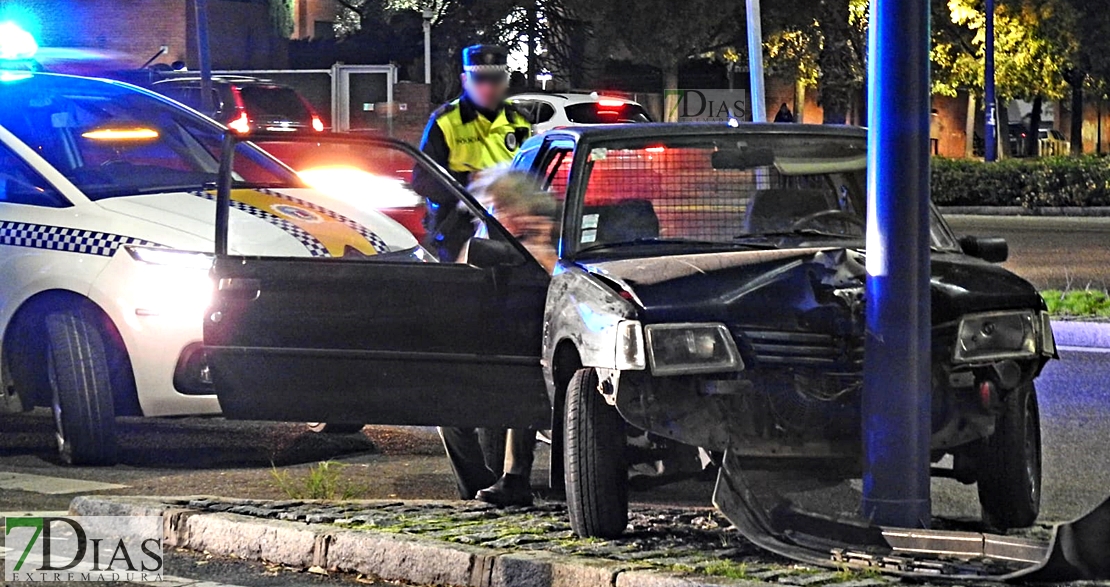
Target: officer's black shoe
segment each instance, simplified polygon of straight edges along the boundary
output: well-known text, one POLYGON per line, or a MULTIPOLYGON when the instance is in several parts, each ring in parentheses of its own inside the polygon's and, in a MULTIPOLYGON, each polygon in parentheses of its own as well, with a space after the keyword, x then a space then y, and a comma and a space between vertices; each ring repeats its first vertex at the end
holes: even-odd
POLYGON ((534 502, 529 479, 521 475, 505 474, 492 486, 477 492, 476 499, 499 507, 518 506, 530 506, 534 502))

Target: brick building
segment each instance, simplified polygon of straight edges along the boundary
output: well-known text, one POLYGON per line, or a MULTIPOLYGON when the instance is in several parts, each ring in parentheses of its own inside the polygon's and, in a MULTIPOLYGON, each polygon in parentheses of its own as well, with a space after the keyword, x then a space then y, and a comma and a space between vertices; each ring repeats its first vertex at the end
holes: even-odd
POLYGON ((335 0, 293 0, 294 33, 293 31, 293 39, 321 39, 334 37, 334 26, 340 15, 341 5, 335 0))
MULTIPOLYGON (((165 45, 168 51, 155 62, 183 61, 191 68, 197 68, 196 38, 193 0, 3 0, 5 10, 20 15, 21 23, 34 33, 43 47, 86 48, 117 54, 121 63, 138 67, 165 45)), ((284 67, 287 61, 286 41, 274 33, 267 0, 209 0, 209 32, 213 68, 220 69, 266 68, 284 67)))

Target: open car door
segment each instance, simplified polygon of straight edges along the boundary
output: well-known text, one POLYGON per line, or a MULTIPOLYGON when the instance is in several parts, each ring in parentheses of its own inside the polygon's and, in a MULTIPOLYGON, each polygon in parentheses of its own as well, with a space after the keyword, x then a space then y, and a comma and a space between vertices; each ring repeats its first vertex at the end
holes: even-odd
MULTIPOLYGON (((411 425, 482 426, 547 428, 552 418, 539 363, 543 310, 549 278, 545 270, 444 172, 408 145, 387 139, 334 139, 361 142, 359 147, 380 152, 381 170, 364 170, 366 181, 351 183, 352 192, 332 201, 343 210, 337 214, 295 197, 293 208, 268 207, 278 226, 301 209, 355 226, 353 210, 377 207, 374 200, 384 190, 413 190, 413 173, 422 189, 449 190, 465 204, 473 216, 486 224, 490 237, 482 266, 437 261, 421 248, 397 251, 384 247, 369 255, 348 250, 346 255, 308 246, 302 256, 259 254, 256 243, 243 242, 236 219, 244 213, 260 216, 235 197, 242 189, 231 171, 234 136, 225 141, 217 199, 216 259, 213 270, 216 292, 203 329, 208 365, 225 416, 236 419, 411 425)), ((283 196, 283 189, 270 189, 267 193, 283 196)))

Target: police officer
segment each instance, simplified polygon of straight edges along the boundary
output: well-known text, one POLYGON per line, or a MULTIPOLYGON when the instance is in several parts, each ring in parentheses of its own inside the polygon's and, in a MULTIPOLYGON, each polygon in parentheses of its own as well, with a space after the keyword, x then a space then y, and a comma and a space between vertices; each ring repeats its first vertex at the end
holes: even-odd
MULTIPOLYGON (((531 124, 506 99, 510 77, 505 48, 487 45, 475 45, 463 49, 462 95, 433 113, 425 130, 420 149, 447 170, 463 185, 468 185, 472 173, 511 161, 520 146, 531 134, 531 124)), ((462 246, 473 234, 469 216, 459 209, 457 198, 440 190, 428 189, 425 195, 428 207, 425 223, 431 241, 428 245, 438 254, 441 261, 450 262, 456 259, 462 246)), ((415 177, 418 193, 421 186, 415 177)))
MULTIPOLYGON (((474 45, 463 50, 462 96, 433 112, 425 131, 420 149, 448 171, 463 185, 469 184, 473 173, 511 161, 520 146, 531 135, 531 124, 506 100, 510 77, 505 49, 496 46, 474 45)), ((441 437, 455 474, 460 496, 464 499, 480 499, 498 505, 531 504, 530 478, 535 440, 535 431, 510 431, 505 451, 505 430, 482 430, 454 428, 440 428, 441 437), (483 451, 479 433, 486 437, 486 445, 501 449, 483 451)), ((413 187, 426 198, 428 208, 425 223, 429 237, 428 247, 434 251, 441 261, 450 262, 457 259, 463 246, 475 233, 471 218, 453 195, 437 189, 416 175, 413 187)))

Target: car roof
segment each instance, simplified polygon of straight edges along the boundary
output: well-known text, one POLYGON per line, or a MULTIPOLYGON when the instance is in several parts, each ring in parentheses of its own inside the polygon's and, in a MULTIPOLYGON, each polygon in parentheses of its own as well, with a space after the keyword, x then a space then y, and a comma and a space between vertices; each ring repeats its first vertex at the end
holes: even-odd
POLYGON ((553 101, 561 101, 566 104, 593 103, 602 99, 611 100, 619 100, 629 104, 639 104, 636 101, 619 96, 607 95, 599 93, 595 96, 594 93, 575 92, 559 93, 535 92, 527 92, 511 96, 509 100, 532 99, 539 99, 553 101))
POLYGON ((762 123, 741 123, 735 127, 722 123, 656 123, 616 124, 562 127, 548 132, 549 136, 570 136, 578 141, 595 142, 616 140, 661 138, 681 136, 716 136, 764 134, 769 135, 799 135, 866 139, 867 131, 864 127, 841 125, 762 123))
MULTIPOLYGON (((229 76, 215 75, 210 79, 213 83, 218 84, 222 83, 227 84, 244 85, 281 86, 270 80, 245 76, 229 76)), ((187 76, 185 77, 173 77, 158 81, 152 85, 192 84, 202 83, 202 78, 198 76, 187 76)))

